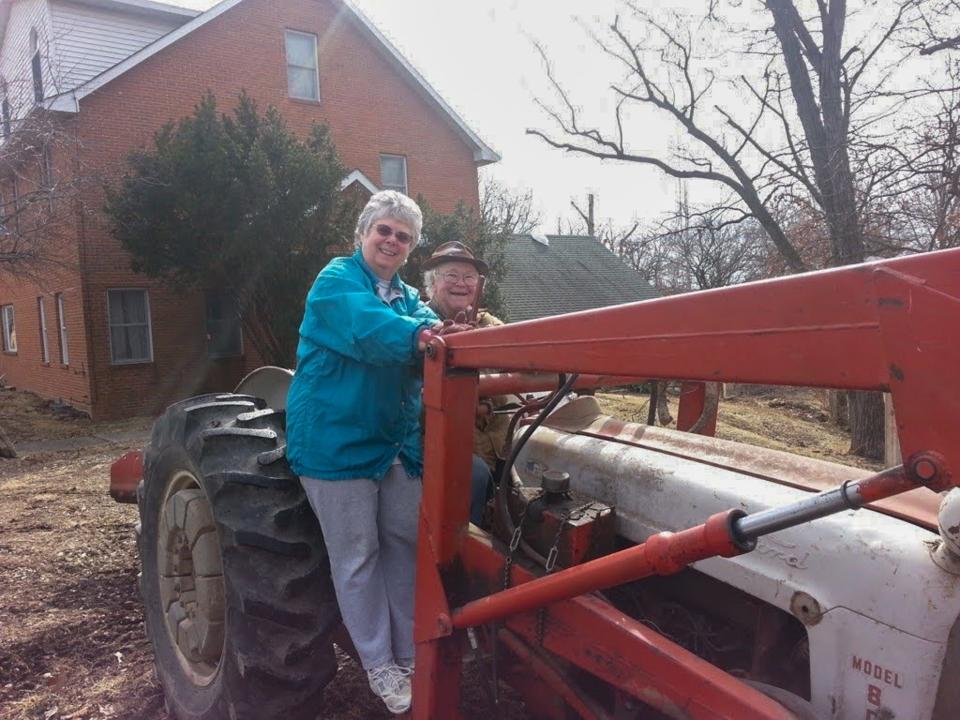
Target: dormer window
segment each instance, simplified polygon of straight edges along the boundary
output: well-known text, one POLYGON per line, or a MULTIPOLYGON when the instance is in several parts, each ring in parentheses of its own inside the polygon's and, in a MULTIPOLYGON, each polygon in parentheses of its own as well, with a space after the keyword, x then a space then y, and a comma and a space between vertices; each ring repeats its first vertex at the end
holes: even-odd
POLYGON ((30 39, 31 62, 34 96, 36 102, 41 102, 44 97, 44 93, 39 42, 38 34, 36 28, 31 28, 30 39))

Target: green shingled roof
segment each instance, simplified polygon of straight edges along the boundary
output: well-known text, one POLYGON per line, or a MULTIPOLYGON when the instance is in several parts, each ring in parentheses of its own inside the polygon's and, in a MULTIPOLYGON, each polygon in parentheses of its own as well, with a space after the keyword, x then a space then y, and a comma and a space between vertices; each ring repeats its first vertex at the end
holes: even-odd
POLYGON ((630 268, 594 238, 588 236, 546 235, 549 244, 545 245, 529 235, 515 235, 504 244, 505 274, 499 285, 503 297, 508 321, 514 322, 654 298, 661 296, 642 275, 630 268))

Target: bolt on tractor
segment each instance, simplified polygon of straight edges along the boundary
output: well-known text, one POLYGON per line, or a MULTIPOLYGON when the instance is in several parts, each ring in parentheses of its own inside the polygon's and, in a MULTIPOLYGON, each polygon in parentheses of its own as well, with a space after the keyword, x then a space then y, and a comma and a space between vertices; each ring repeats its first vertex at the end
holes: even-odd
MULTIPOLYGON (((949 250, 432 338, 424 360, 425 462, 418 548, 412 718, 459 718, 463 656, 473 657, 494 705, 504 684, 518 692, 532 718, 943 720, 960 718, 960 380, 960 250, 949 250), (701 383, 718 381, 890 392, 904 464, 876 473, 714 438, 701 383), (472 437, 478 396, 541 391, 516 411, 499 482, 483 528, 468 523, 472 437), (594 398, 575 390, 640 380, 682 379, 679 432, 605 416, 594 398)), ((323 714, 322 690, 338 671, 333 643, 350 652, 325 562, 323 538, 299 483, 284 458, 284 402, 290 371, 267 367, 251 374, 232 394, 206 395, 176 403, 156 422, 148 448, 124 457, 112 467, 111 493, 140 507, 141 586, 158 675, 171 712, 182 720, 311 718, 323 714)))

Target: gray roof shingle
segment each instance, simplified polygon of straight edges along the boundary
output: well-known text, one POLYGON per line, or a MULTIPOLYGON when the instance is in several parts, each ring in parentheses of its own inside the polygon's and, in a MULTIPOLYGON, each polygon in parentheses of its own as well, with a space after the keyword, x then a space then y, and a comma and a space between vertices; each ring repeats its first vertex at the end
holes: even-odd
POLYGON ((643 276, 629 267, 592 236, 549 235, 547 246, 527 235, 514 235, 504 245, 505 275, 499 285, 509 321, 514 322, 654 298, 661 296, 643 276))

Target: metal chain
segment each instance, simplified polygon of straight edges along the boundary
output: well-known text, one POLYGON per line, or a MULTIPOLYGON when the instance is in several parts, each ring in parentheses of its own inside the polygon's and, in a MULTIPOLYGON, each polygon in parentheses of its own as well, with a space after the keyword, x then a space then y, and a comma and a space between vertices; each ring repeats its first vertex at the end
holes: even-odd
MULTIPOLYGON (((522 538, 523 525, 527 515, 529 502, 524 507, 510 540, 508 552, 504 562, 502 584, 502 589, 506 590, 510 587, 511 579, 511 570, 515 555, 522 538)), ((493 702, 495 708, 499 707, 499 677, 497 657, 498 653, 498 634, 501 623, 493 623, 491 638, 491 686, 493 702)))
MULTIPOLYGON (((573 510, 566 512, 561 516, 553 545, 548 554, 545 567, 545 575, 549 575, 554 571, 559 552, 559 546, 563 531, 568 523, 580 519, 593 507, 594 501, 573 510)), ((545 631, 546 607, 538 608, 537 616, 536 637, 538 645, 543 646, 544 635, 545 631)))
MULTIPOLYGON (((566 526, 568 520, 573 513, 570 511, 566 511, 560 516, 557 530, 553 544, 546 558, 545 571, 545 576, 551 574, 555 568, 557 559, 559 552, 559 545, 563 531, 566 526)), ((536 633, 536 639, 539 646, 543 646, 546 615, 546 608, 542 607, 537 610, 536 633)))
POLYGON ((522 539, 522 532, 524 523, 530 503, 528 502, 524 507, 518 522, 512 535, 509 545, 509 550, 504 563, 502 583, 502 589, 505 590, 510 587, 511 579, 511 570, 515 555, 522 539))

